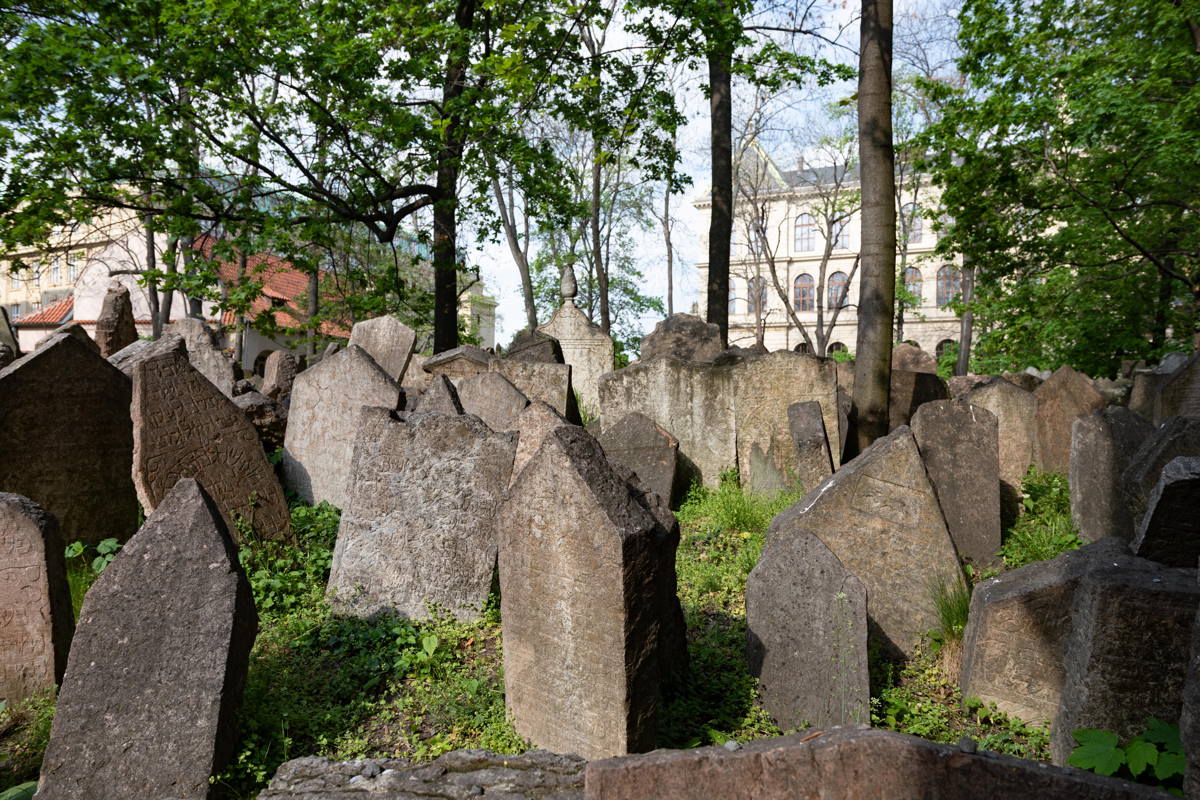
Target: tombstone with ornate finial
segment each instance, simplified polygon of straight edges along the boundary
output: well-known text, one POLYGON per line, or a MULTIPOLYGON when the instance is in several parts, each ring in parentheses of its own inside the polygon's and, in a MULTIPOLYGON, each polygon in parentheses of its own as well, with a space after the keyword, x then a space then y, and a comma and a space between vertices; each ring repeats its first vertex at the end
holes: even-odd
POLYGON ((571 382, 584 407, 590 410, 593 416, 597 416, 599 408, 599 377, 612 370, 614 354, 612 339, 575 306, 574 299, 577 293, 577 284, 571 265, 565 265, 562 272, 560 288, 563 303, 546 324, 539 326, 538 330, 557 339, 561 347, 565 362, 572 367, 571 382))

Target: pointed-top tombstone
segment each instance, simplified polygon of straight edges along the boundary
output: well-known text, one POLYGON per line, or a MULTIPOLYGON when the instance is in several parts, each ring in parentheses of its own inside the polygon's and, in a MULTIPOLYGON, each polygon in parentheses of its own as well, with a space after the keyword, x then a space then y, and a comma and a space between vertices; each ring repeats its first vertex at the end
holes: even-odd
POLYGON ((411 411, 415 413, 430 413, 455 415, 464 413, 463 409, 456 390, 450 379, 444 375, 439 374, 433 376, 427 387, 418 397, 411 411))
POLYGON ((1117 536, 1127 541, 1134 535, 1134 527, 1131 512, 1121 493, 1120 477, 1144 441, 1152 435, 1155 426, 1141 416, 1124 407, 1108 407, 1076 418, 1072 425, 1072 440, 1069 473, 1070 503, 1072 518, 1082 540, 1086 542, 1096 541, 1107 536, 1117 536))
POLYGON ((1088 377, 1064 364, 1033 392, 1037 402, 1039 468, 1046 472, 1067 473, 1069 469, 1072 428, 1075 418, 1105 406, 1105 402, 1088 377))
POLYGON ((295 356, 291 352, 284 350, 277 350, 269 354, 265 362, 262 387, 262 394, 272 400, 281 401, 291 393, 295 378, 299 370, 295 356))
POLYGON ((529 403, 529 399, 506 378, 498 372, 488 372, 461 380, 457 386, 458 398, 465 414, 473 414, 483 420, 494 431, 515 430, 517 418, 529 403))
POLYGON ((518 415, 516 427, 518 440, 510 483, 515 481, 524 465, 531 459, 540 447, 542 442, 551 431, 559 427, 572 424, 550 406, 540 401, 534 401, 518 415))
POLYGON ((609 459, 619 462, 634 472, 645 487, 656 494, 669 504, 675 499, 675 487, 677 471, 679 443, 667 430, 643 414, 634 411, 610 426, 597 438, 609 459))
POLYGON ((237 714, 258 623, 251 592, 238 560, 237 551, 218 510, 197 482, 187 479, 178 483, 92 586, 83 602, 41 772, 38 796, 44 800, 122 800, 160 798, 203 800, 210 795, 210 776, 219 773, 233 753, 237 738, 237 714))
POLYGON ((128 287, 115 281, 107 290, 95 328, 95 339, 101 355, 106 358, 118 352, 138 339, 132 303, 128 287))
POLYGON ((187 351, 189 360, 196 369, 216 386, 226 397, 233 397, 234 375, 234 364, 218 347, 216 333, 200 319, 192 317, 184 317, 169 324, 163 334, 177 334, 183 338, 187 351))
POLYGON ((575 306, 574 300, 577 288, 572 268, 568 265, 562 270, 561 291, 563 302, 548 322, 538 327, 538 331, 552 336, 560 345, 565 363, 571 366, 573 388, 579 395, 582 405, 595 416, 600 408, 600 377, 613 370, 614 350, 612 339, 575 306))
POLYGON ((1030 465, 1037 461, 1037 401, 1033 394, 1002 378, 993 378, 961 396, 965 402, 988 410, 997 418, 999 442, 999 472, 1001 483, 1001 511, 1004 519, 1013 519, 1018 512, 1022 483, 1030 465))
POLYGON ((416 338, 415 332, 401 321, 390 315, 386 315, 355 323, 350 336, 350 344, 360 346, 375 359, 376 363, 398 383, 402 383, 414 349, 416 338))

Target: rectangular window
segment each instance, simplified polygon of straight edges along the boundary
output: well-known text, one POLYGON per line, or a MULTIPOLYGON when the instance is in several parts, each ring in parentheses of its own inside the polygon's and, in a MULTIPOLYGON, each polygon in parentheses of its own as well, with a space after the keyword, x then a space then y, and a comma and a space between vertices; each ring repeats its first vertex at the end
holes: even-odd
POLYGON ((79 276, 80 266, 82 262, 82 253, 78 251, 67 253, 66 259, 67 263, 67 281, 73 284, 79 276))
POLYGON ((50 282, 51 286, 61 283, 63 279, 63 260, 62 256, 54 256, 51 262, 50 275, 50 282))

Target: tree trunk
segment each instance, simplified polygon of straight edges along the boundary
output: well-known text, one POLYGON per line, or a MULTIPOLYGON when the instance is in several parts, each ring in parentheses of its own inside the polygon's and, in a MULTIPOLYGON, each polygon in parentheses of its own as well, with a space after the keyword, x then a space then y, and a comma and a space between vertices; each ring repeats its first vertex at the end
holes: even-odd
MULTIPOLYGON (((523 297, 528 329, 532 331, 537 330, 538 320, 527 254, 517 239, 515 212, 515 203, 513 199, 513 190, 510 183, 508 196, 506 200, 498 178, 492 178, 492 187, 499 211, 507 242, 521 279, 523 297)), ((526 224, 525 241, 527 246, 528 240, 528 216, 524 219, 526 224)))
POLYGON ((861 21, 858 112, 862 206, 861 276, 858 315, 854 397, 856 411, 854 437, 848 444, 860 452, 888 432, 890 368, 895 290, 896 244, 895 182, 891 114, 892 0, 863 0, 861 21))
POLYGON ((607 262, 604 257, 601 234, 601 201, 602 169, 599 139, 593 133, 593 144, 590 229, 594 262, 595 266, 597 291, 599 297, 600 325, 602 333, 609 334, 611 326, 609 303, 607 262))
POLYGON ((673 304, 673 256, 672 231, 670 213, 670 184, 664 188, 663 216, 662 220, 664 241, 666 250, 667 304, 667 316, 673 315, 674 311, 673 304))
POLYGON ((969 371, 970 356, 973 334, 973 312, 970 305, 973 300, 975 273, 974 265, 969 257, 964 256, 962 267, 962 280, 961 285, 962 301, 965 307, 960 319, 960 334, 959 347, 955 369, 955 375, 966 375, 969 371))
POLYGON ((169 241, 163 259, 165 271, 168 277, 168 290, 163 294, 160 308, 159 330, 170 323, 175 292, 170 286, 169 276, 177 272, 176 260, 179 242, 178 238, 172 237, 169 241))
POLYGON ((709 42, 713 49, 708 56, 711 116, 711 155, 712 189, 708 251, 707 322, 718 325, 723 346, 728 344, 728 311, 730 252, 733 216, 731 73, 732 53, 709 42))
MULTIPOLYGON (((154 277, 147 277, 147 295, 151 325, 151 336, 153 340, 158 340, 162 333, 162 321, 160 317, 158 283, 158 279, 154 277)), ((145 272, 152 273, 157 271, 157 256, 155 248, 155 236, 150 225, 151 216, 147 213, 144 218, 144 231, 146 252, 145 261, 145 272)))

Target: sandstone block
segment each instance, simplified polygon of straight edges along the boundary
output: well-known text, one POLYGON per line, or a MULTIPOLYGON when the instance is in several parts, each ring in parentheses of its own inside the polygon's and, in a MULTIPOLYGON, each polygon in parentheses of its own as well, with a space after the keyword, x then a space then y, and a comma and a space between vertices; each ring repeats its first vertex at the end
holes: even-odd
POLYGON ((515 430, 517 418, 529 403, 529 398, 499 372, 487 372, 460 380, 457 387, 458 397, 464 412, 481 418, 492 430, 500 431, 515 430))
POLYGON ((708 323, 695 315, 676 313, 659 322, 653 332, 642 338, 640 350, 640 361, 667 357, 694 362, 712 362, 723 350, 719 326, 708 323))
POLYGON ((168 324, 164 330, 164 334, 176 334, 182 337, 185 343, 189 360, 196 369, 216 386, 226 397, 232 397, 235 379, 233 362, 222 352, 218 345, 217 334, 201 320, 191 317, 185 317, 168 324))
POLYGON ((286 350, 278 350, 269 354, 265 362, 262 389, 262 394, 273 400, 281 401, 290 395, 296 376, 299 371, 298 364, 294 355, 286 350))
POLYGON ((1029 466, 1037 461, 1037 401, 1033 394, 1004 379, 997 378, 980 385, 962 397, 967 403, 987 410, 996 416, 998 422, 1002 517, 1009 520, 1014 519, 1019 510, 1021 486, 1029 466))
POLYGON ((561 345, 553 336, 542 332, 526 328, 516 334, 505 352, 505 357, 512 360, 545 363, 566 364, 561 345))
POLYGON ((933 356, 916 346, 904 342, 893 346, 891 361, 892 369, 935 374, 937 373, 937 364, 933 356))
POLYGON ((1069 477, 1072 519, 1083 541, 1095 541, 1108 535, 1128 540, 1134 535, 1133 521, 1129 506, 1122 496, 1120 477, 1141 445, 1154 432, 1153 424, 1126 408, 1110 407, 1077 417, 1072 424, 1072 439, 1069 477))
POLYGON ((797 483, 803 487, 815 487, 829 478, 833 473, 830 447, 824 420, 824 412, 819 401, 805 401, 790 404, 787 410, 788 424, 795 450, 797 483))
POLYGON ((107 358, 131 344, 138 339, 132 304, 128 288, 120 283, 115 283, 107 290, 95 328, 95 339, 101 356, 107 358))
POLYGON ((669 504, 678 499, 676 484, 679 445, 677 440, 664 428, 643 414, 636 412, 627 415, 597 437, 609 459, 620 463, 635 473, 646 488, 654 492, 669 504))

